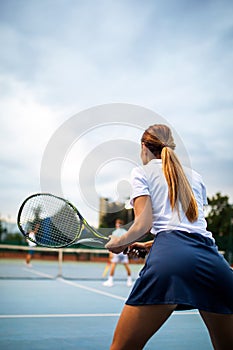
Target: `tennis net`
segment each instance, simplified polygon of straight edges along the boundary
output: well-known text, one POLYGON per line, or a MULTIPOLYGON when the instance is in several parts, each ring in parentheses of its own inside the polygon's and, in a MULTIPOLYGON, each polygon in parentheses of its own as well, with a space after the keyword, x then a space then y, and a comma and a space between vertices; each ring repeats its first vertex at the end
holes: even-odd
MULTIPOLYGON (((59 249, 40 247, 32 247, 16 245, 0 245, 0 279, 55 279, 59 277, 68 279, 87 280, 105 280, 109 271, 109 252, 105 249, 66 248, 59 249), (30 264, 26 264, 26 255, 32 252, 30 264)), ((144 260, 140 260, 130 261, 132 272, 136 275, 140 268, 138 265, 142 264, 144 260)), ((123 266, 118 267, 115 274, 117 280, 125 279, 125 270, 123 266)))

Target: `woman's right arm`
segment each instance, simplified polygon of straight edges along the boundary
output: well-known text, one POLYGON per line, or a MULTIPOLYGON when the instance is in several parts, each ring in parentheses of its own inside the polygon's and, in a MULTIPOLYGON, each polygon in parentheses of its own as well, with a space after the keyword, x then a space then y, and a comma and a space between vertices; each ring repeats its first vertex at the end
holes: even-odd
POLYGON ((127 232, 120 237, 116 237, 112 236, 109 242, 105 246, 108 250, 118 254, 123 251, 129 246, 141 239, 148 232, 149 232, 152 226, 152 207, 151 200, 150 196, 144 195, 146 196, 140 196, 134 199, 134 209, 135 217, 134 222, 127 232))

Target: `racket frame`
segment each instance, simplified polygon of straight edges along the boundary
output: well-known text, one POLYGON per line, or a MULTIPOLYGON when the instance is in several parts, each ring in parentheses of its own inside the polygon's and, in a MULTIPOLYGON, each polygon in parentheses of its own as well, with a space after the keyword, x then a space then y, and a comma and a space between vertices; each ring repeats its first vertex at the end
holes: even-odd
MULTIPOLYGON (((102 240, 106 240, 106 244, 109 239, 109 238, 104 236, 88 224, 88 223, 80 213, 76 207, 69 201, 68 200, 53 194, 49 193, 37 193, 31 195, 24 200, 21 205, 18 212, 17 219, 17 224, 19 229, 26 239, 32 242, 37 244, 38 246, 42 246, 52 248, 64 248, 73 244, 78 243, 78 239, 80 236, 84 226, 97 237, 102 240), (48 196, 62 201, 66 204, 71 207, 80 220, 80 226, 76 236, 75 236, 73 240, 68 243, 61 245, 57 246, 47 245, 42 243, 38 243, 37 241, 32 239, 27 232, 23 229, 20 218, 21 218, 21 215, 26 203, 31 199, 35 197, 39 197, 40 196, 48 196)), ((91 242, 91 239, 87 238, 89 239, 84 239, 79 243, 91 242)), ((93 239, 93 243, 95 241, 94 237, 93 239)))

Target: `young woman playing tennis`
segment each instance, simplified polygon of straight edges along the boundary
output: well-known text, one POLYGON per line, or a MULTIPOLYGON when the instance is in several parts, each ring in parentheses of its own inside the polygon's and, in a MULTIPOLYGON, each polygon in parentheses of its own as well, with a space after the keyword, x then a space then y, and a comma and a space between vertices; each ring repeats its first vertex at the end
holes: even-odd
POLYGON ((111 350, 137 350, 142 349, 151 336, 162 326, 174 310, 198 309, 208 329, 213 346, 215 350, 233 350, 233 271, 218 251, 211 233, 207 231, 203 208, 207 203, 205 187, 199 174, 189 169, 182 167, 174 151, 175 147, 171 131, 166 125, 152 125, 144 133, 141 140, 141 157, 143 166, 135 168, 132 173, 132 192, 131 201, 134 207, 135 215, 134 225, 121 237, 112 237, 106 247, 110 252, 119 253, 125 250, 128 245, 130 249, 143 247, 150 251, 144 267, 141 272, 124 307, 114 334, 111 350), (153 243, 134 243, 149 231, 155 236, 153 243))

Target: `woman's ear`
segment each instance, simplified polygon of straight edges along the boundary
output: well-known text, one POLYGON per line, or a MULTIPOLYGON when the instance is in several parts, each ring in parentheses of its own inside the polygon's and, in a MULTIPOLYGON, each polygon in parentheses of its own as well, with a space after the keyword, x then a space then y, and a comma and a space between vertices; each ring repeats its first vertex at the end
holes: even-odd
POLYGON ((145 145, 146 144, 142 143, 142 150, 146 156, 148 149, 145 145))
POLYGON ((147 164, 148 160, 147 161, 148 155, 148 150, 144 143, 142 143, 141 148, 141 158, 142 162, 144 165, 147 164))

